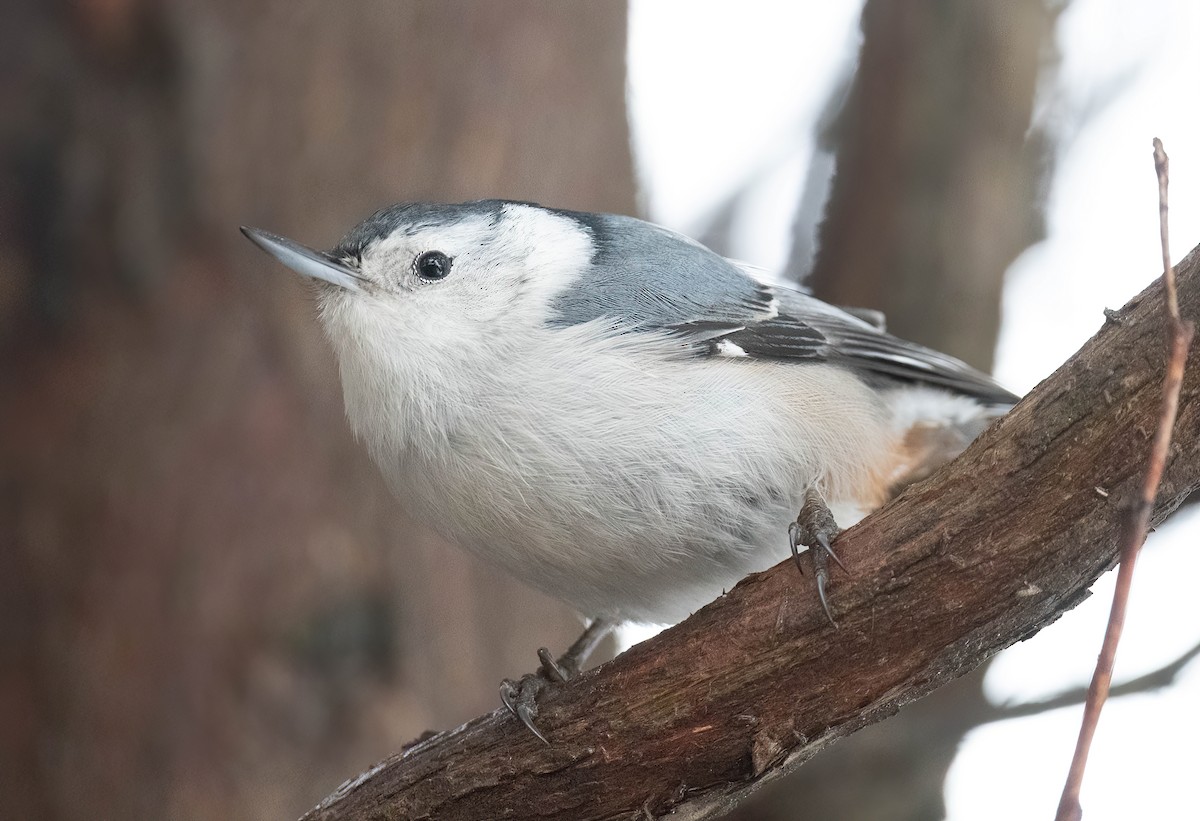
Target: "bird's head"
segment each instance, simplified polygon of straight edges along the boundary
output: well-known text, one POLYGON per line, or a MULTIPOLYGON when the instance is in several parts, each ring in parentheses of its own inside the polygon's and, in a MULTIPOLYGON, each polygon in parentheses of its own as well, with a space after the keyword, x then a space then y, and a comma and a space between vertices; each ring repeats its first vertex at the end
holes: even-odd
POLYGON ((596 248, 589 228, 568 214, 525 203, 491 200, 452 205, 421 203, 401 204, 380 210, 351 230, 334 248, 321 252, 259 229, 242 228, 246 236, 289 268, 319 282, 323 318, 336 346, 340 336, 357 337, 364 333, 402 338, 407 345, 435 347, 453 343, 461 346, 474 340, 501 344, 513 329, 547 324, 553 298, 569 286, 591 263, 596 248))
POLYGON ((402 204, 380 210, 356 226, 332 250, 319 251, 262 230, 242 228, 247 237, 286 266, 317 283, 321 319, 338 359, 348 415, 356 432, 378 448, 394 449, 391 437, 398 432, 411 439, 413 431, 393 423, 397 418, 410 428, 427 420, 431 437, 450 428, 487 386, 560 341, 547 336, 581 319, 558 305, 594 267, 597 244, 585 217, 525 203, 490 200, 451 205, 422 203, 402 204))

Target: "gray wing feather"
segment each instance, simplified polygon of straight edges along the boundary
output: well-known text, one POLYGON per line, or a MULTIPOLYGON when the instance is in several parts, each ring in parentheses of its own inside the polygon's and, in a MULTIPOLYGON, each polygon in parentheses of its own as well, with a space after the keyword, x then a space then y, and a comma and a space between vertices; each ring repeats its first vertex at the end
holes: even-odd
POLYGON ((566 326, 605 318, 616 332, 668 332, 697 356, 720 356, 723 342, 730 343, 750 358, 765 358, 803 363, 830 362, 854 369, 866 378, 934 385, 993 403, 1011 404, 1018 399, 986 375, 955 358, 886 334, 880 313, 866 310, 861 317, 823 302, 806 293, 756 281, 745 269, 683 236, 631 217, 563 212, 591 231, 596 249, 587 288, 575 288, 559 296, 553 304, 552 322, 566 326))

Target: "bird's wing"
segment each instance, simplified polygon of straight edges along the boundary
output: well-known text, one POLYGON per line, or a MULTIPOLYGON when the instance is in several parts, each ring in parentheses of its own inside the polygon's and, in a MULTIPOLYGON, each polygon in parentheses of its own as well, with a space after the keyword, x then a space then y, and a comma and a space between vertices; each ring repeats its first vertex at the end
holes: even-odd
POLYGON ((740 357, 807 363, 827 362, 853 369, 865 377, 938 386, 991 403, 1012 404, 1018 399, 985 374, 952 357, 885 333, 879 313, 869 311, 867 319, 826 303, 802 291, 763 283, 748 266, 726 260, 698 243, 660 227, 633 218, 568 213, 590 229, 596 246, 588 288, 573 288, 556 299, 554 322, 567 325, 598 320, 609 322, 614 333, 666 333, 695 355, 740 357))
POLYGON ((751 318, 739 327, 719 332, 709 321, 697 320, 675 326, 671 331, 687 340, 703 355, 741 357, 803 362, 827 362, 844 365, 868 375, 946 388, 987 402, 1010 404, 1018 399, 988 376, 953 357, 890 335, 877 326, 808 295, 776 286, 767 286, 776 301, 774 313, 751 318))
POLYGON ((938 386, 988 402, 1008 404, 1016 401, 1016 397, 986 374, 950 356, 888 334, 877 326, 804 293, 777 286, 763 286, 771 297, 770 310, 748 315, 737 325, 698 318, 668 328, 703 356, 744 356, 751 359, 770 359, 803 362, 833 362, 873 376, 938 386))

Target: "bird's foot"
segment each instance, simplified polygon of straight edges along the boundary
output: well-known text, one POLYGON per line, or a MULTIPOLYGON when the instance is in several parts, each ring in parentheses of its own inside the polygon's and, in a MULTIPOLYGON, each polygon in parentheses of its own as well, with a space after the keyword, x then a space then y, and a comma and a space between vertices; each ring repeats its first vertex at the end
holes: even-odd
POLYGON ((537 698, 541 692, 549 683, 542 675, 542 670, 538 672, 524 675, 519 680, 505 679, 501 682, 499 690, 501 699, 507 709, 516 717, 536 736, 546 744, 550 742, 537 726, 536 721, 538 714, 537 698))
POLYGON ((789 525, 789 542, 792 555, 802 574, 803 566, 800 561, 800 545, 808 547, 812 556, 819 599, 823 609, 832 626, 837 627, 830 608, 826 591, 829 577, 829 558, 845 571, 845 566, 831 547, 831 543, 841 531, 824 500, 815 489, 810 488, 805 495, 805 499, 797 519, 789 525))
POLYGON ((537 672, 526 674, 517 680, 505 679, 500 684, 500 697, 506 708, 543 742, 549 744, 548 739, 538 727, 536 721, 538 714, 538 697, 548 687, 563 684, 576 676, 596 646, 613 629, 614 623, 601 619, 595 619, 585 630, 579 639, 560 657, 556 660, 547 648, 540 648, 538 652, 540 666, 537 672))

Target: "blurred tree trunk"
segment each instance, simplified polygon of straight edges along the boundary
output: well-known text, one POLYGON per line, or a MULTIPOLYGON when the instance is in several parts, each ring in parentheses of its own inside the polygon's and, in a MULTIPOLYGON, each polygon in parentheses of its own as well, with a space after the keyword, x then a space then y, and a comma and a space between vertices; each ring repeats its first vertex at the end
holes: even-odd
POLYGON ((241 239, 238 223, 256 224, 325 247, 373 208, 401 199, 506 196, 592 210, 634 211, 635 193, 625 114, 625 10, 623 4, 357 2, 329 4, 139 0, 67 5, 15 0, 4 11, 5 75, 0 141, 5 180, 0 191, 0 494, 0 616, 1 792, 12 818, 293 818, 337 784, 427 728, 447 726, 495 705, 498 679, 533 668, 536 646, 562 647, 579 628, 568 612, 406 524, 345 425, 336 370, 316 322, 310 292, 241 239))
POLYGON ((1050 154, 1044 133, 1029 130, 1039 80, 1052 78, 1056 62, 1052 36, 1058 3, 1030 0, 996 4, 983 0, 949 3, 936 0, 868 1, 862 17, 863 41, 857 74, 845 107, 829 135, 837 151, 836 175, 819 236, 819 252, 808 282, 820 296, 835 303, 884 310, 892 333, 953 353, 986 370, 990 367, 1000 316, 1000 297, 1005 269, 1023 251, 1044 236, 1042 204, 1050 154))
MULTIPOLYGON (((1000 316, 1004 272, 1020 253, 1043 237, 1042 200, 1051 158, 1048 136, 1030 127, 1038 83, 1052 80, 1056 62, 1052 39, 1058 4, 1032 0, 1013 3, 867 0, 862 17, 863 40, 857 73, 848 97, 827 138, 836 150, 836 173, 819 236, 817 258, 807 284, 829 302, 884 310, 890 332, 960 356, 978 367, 990 370, 1000 316)), ((807 817, 853 821, 923 821, 945 817, 942 785, 963 736, 989 714, 979 670, 950 684, 884 722, 861 731, 808 762, 792 776, 761 791, 732 817, 745 821, 807 817)))

